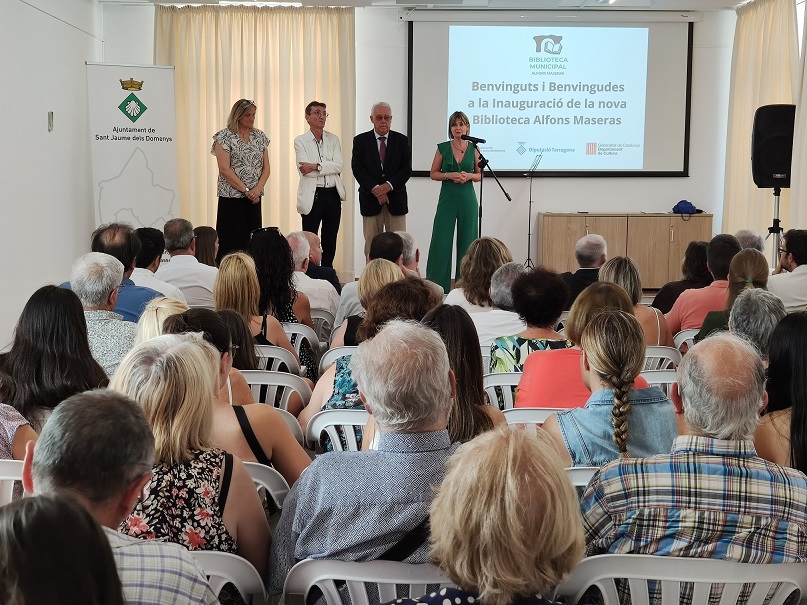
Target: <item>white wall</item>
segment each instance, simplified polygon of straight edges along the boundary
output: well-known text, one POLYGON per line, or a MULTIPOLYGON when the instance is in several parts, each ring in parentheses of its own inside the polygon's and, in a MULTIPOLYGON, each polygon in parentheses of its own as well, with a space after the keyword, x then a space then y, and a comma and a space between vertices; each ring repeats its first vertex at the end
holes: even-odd
MULTIPOLYGON (((718 233, 722 220, 723 181, 730 69, 735 13, 728 11, 703 13, 703 20, 695 24, 694 32, 690 172, 689 178, 553 178, 535 179, 533 186, 533 231, 536 212, 668 212, 678 200, 687 199, 703 210, 715 214, 713 225, 718 233)), ((382 98, 392 104, 394 116, 393 129, 406 132, 407 68, 407 24, 399 20, 399 12, 395 9, 365 8, 356 10, 357 78, 357 125, 365 124, 369 131, 369 107, 374 101, 382 98)), ((501 181, 514 200, 508 203, 492 179, 486 179, 484 187, 483 234, 501 238, 510 248, 516 260, 525 260, 527 252, 528 186, 526 178, 508 178, 501 181)), ((422 253, 422 271, 425 266, 440 184, 425 178, 413 178, 408 185, 410 204, 407 226, 419 242, 422 253)), ((363 265, 361 237, 355 243, 358 275, 363 265)), ((534 260, 539 241, 533 232, 531 256, 534 260)), ((442 139, 443 132, 435 134, 435 144, 442 139)), ((356 233, 361 234, 360 216, 356 233)))
POLYGON ((85 61, 100 61, 102 56, 100 7, 95 0, 3 0, 0 4, 0 71, 4 84, 0 88, 0 128, 5 138, 0 150, 0 180, 3 184, 0 200, 0 256, 4 261, 0 270, 0 350, 10 343, 14 326, 24 304, 36 288, 49 283, 59 283, 68 278, 73 259, 89 249, 89 236, 93 227, 88 142, 85 61), (54 130, 47 132, 47 111, 54 111, 54 130))

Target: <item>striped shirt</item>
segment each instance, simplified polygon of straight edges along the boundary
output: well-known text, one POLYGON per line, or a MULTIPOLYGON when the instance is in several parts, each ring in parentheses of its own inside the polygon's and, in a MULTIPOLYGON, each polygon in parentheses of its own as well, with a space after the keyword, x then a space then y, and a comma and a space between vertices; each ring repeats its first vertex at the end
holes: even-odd
POLYGON ((757 457, 752 441, 731 441, 688 435, 675 438, 671 454, 642 458, 616 460, 602 467, 594 477, 586 490, 581 503, 588 555, 607 553, 628 553, 710 558, 753 563, 807 562, 807 477, 799 471, 774 464, 757 457))

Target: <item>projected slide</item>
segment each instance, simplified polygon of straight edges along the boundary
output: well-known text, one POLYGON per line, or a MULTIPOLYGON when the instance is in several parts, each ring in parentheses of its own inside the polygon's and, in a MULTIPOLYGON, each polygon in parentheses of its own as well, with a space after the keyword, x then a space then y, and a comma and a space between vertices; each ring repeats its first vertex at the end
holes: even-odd
POLYGON ((495 170, 523 169, 540 156, 539 170, 573 170, 577 171, 642 170, 645 166, 645 135, 648 65, 648 28, 588 27, 584 28, 533 26, 526 27, 451 25, 449 31, 447 115, 456 110, 464 111, 471 121, 471 135, 488 140, 481 148, 495 170))

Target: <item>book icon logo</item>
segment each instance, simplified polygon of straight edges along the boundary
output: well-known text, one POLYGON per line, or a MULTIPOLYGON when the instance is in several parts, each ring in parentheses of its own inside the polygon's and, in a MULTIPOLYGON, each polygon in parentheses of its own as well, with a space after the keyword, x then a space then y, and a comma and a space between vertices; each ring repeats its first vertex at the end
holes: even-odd
POLYGON ((563 47, 561 43, 562 39, 562 36, 550 35, 543 35, 541 36, 534 36, 534 40, 536 44, 536 53, 544 53, 552 55, 560 55, 563 47))

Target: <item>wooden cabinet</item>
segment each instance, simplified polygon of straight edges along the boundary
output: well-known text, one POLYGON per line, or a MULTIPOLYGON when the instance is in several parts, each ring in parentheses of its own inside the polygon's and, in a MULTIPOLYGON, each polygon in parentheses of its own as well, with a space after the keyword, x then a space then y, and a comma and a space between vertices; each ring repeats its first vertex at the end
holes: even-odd
POLYGON ((712 236, 712 214, 703 214, 684 217, 670 214, 570 214, 538 213, 538 262, 560 272, 577 270, 577 265, 574 255, 575 242, 585 235, 595 233, 602 235, 608 244, 608 256, 629 256, 636 262, 641 274, 643 287, 647 289, 658 289, 667 282, 682 279, 680 264, 687 246, 691 240, 709 240, 712 236))

